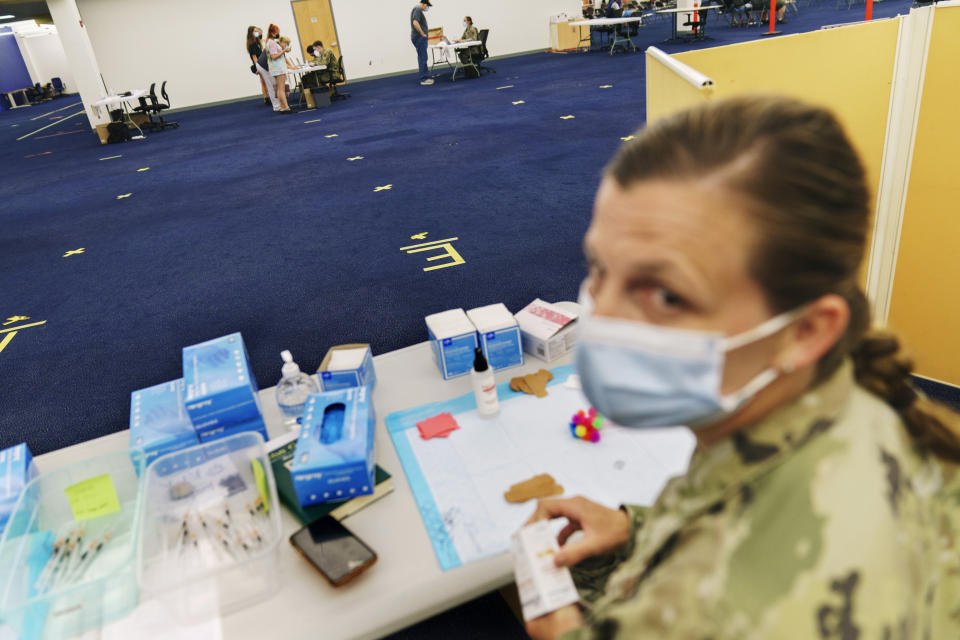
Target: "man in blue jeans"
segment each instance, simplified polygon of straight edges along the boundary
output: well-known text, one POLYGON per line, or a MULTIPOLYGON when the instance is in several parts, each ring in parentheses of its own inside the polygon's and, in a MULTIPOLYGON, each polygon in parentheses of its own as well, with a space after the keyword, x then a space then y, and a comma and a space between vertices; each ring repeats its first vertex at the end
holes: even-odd
POLYGON ((411 38, 412 43, 417 50, 420 80, 420 84, 424 86, 431 85, 435 82, 429 75, 427 63, 428 28, 425 14, 432 5, 430 0, 421 0, 414 7, 411 13, 411 21, 412 25, 411 38))

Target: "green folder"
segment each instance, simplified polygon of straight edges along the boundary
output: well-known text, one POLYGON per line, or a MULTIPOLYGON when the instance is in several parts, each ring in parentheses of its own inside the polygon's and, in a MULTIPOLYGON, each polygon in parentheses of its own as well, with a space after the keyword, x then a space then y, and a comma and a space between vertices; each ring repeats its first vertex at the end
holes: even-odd
POLYGON ((279 496, 287 508, 305 525, 331 513, 338 519, 343 518, 392 491, 391 475, 377 464, 375 468, 375 485, 374 494, 361 496, 346 500, 334 501, 303 507, 300 504, 295 491, 289 468, 294 456, 297 440, 293 438, 291 442, 269 453, 279 496))

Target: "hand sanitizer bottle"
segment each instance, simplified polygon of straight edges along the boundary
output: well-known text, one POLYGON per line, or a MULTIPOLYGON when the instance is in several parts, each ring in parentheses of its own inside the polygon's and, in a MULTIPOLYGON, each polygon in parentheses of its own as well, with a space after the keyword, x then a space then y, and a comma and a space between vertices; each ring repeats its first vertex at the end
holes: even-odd
POLYGON ((319 392, 316 382, 309 376, 301 371, 298 365, 294 362, 290 350, 284 350, 281 354, 284 361, 282 369, 282 377, 276 387, 276 395, 277 403, 283 413, 285 426, 288 430, 299 430, 306 402, 309 396, 319 392))
POLYGON ((499 404, 493 370, 489 367, 481 348, 475 348, 475 358, 471 378, 476 399, 478 415, 485 418, 496 416, 499 412, 499 404))

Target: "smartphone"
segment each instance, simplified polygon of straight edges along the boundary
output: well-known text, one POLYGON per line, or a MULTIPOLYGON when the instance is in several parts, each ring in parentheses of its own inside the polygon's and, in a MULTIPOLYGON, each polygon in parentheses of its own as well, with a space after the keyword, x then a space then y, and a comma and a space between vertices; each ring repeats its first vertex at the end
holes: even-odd
POLYGON ((332 516, 325 516, 294 533, 290 539, 291 544, 334 586, 339 586, 349 581, 373 564, 377 558, 376 553, 332 516))

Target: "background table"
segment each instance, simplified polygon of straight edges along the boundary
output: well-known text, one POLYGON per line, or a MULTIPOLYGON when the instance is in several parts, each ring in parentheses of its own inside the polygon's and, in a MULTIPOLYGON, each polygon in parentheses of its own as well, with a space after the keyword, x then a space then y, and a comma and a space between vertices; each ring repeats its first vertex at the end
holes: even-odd
MULTIPOLYGON (((280 543, 281 589, 272 598, 227 616, 222 621, 224 638, 267 638, 277 640, 288 638, 376 638, 403 628, 513 582, 513 562, 506 553, 445 572, 441 571, 400 463, 383 421, 389 413, 435 401, 453 398, 472 391, 469 375, 443 382, 434 363, 430 344, 425 342, 373 358, 378 380, 373 396, 376 415, 376 462, 393 475, 394 492, 344 520, 345 525, 375 550, 380 558, 369 570, 344 587, 334 588, 283 539, 280 543)), ((37 457, 38 470, 45 472, 100 454, 128 448, 129 432, 125 430, 37 457)), ((264 418, 271 437, 283 434, 283 420, 275 400, 275 388, 260 390, 264 418)), ((570 355, 547 364, 528 355, 525 364, 496 374, 498 384, 516 376, 569 363, 570 355)), ((282 509, 282 527, 287 538, 302 526, 286 509, 282 509)))
MULTIPOLYGON (((698 7, 662 9, 655 12, 659 14, 679 14, 683 13, 690 14, 704 12, 704 28, 706 21, 706 12, 710 10, 718 10, 722 9, 722 5, 706 5, 698 7)), ((677 26, 678 16, 674 15, 671 19, 672 28, 670 40, 674 40, 679 39, 677 26)), ((701 31, 701 35, 696 37, 704 37, 705 32, 705 28, 701 31)))
POLYGON ((148 95, 148 91, 140 89, 130 91, 130 95, 113 95, 107 96, 95 102, 90 105, 95 112, 97 116, 102 116, 100 109, 102 107, 106 108, 115 105, 120 105, 126 113, 126 102, 136 100, 143 96, 148 95))
MULTIPOLYGON (((574 21, 567 23, 571 26, 575 26, 579 28, 585 25, 592 27, 597 26, 614 26, 614 37, 610 49, 611 56, 617 43, 626 42, 636 51, 636 47, 629 37, 621 38, 615 26, 636 22, 642 25, 642 16, 628 16, 630 17, 610 18, 597 18, 574 21)), ((588 50, 592 45, 592 30, 590 30, 586 39, 588 50)), ((581 35, 580 42, 581 45, 585 40, 581 35)), ((583 47, 578 46, 578 49, 583 47)))
POLYGON ((477 72, 479 77, 479 70, 476 65, 471 62, 465 64, 461 61, 458 51, 467 48, 477 46, 482 46, 482 42, 478 40, 476 41, 471 41, 444 43, 433 44, 428 47, 431 53, 431 73, 438 64, 446 64, 453 69, 452 73, 451 80, 455 81, 457 70, 472 66, 477 72), (443 58, 438 62, 435 55, 439 51, 443 52, 443 58), (451 52, 452 56, 447 55, 447 52, 451 52), (452 57, 453 60, 448 59, 452 57))

